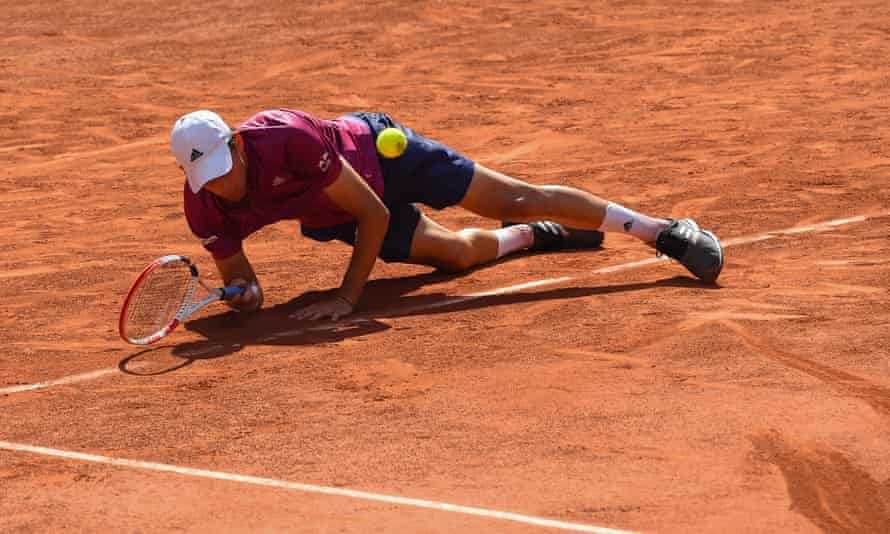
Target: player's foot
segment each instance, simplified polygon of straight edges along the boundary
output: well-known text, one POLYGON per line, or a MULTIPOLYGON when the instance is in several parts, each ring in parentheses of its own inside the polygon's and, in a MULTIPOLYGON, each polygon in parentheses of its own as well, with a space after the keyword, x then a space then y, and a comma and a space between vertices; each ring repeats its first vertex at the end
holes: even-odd
MULTIPOLYGON (((532 228, 534 236, 534 242, 527 250, 534 252, 590 249, 601 248, 605 234, 598 231, 577 229, 566 227, 560 224, 549 221, 539 221, 526 224, 532 228)), ((503 222, 504 227, 523 223, 503 222)))
POLYGON ((706 283, 714 283, 718 277, 723 267, 724 260, 722 247, 718 239, 712 232, 700 229, 692 219, 671 220, 670 225, 659 233, 655 243, 655 247, 659 254, 664 254, 679 261, 693 274, 706 283))

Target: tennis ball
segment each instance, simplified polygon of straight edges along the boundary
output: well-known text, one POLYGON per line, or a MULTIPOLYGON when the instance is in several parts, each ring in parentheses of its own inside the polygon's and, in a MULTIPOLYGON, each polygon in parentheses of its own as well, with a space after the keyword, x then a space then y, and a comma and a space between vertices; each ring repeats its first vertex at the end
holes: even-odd
POLYGON ((408 141, 405 135, 400 129, 391 127, 383 130, 379 133, 376 139, 376 146, 379 153, 384 157, 390 159, 396 158, 402 155, 407 148, 408 141))

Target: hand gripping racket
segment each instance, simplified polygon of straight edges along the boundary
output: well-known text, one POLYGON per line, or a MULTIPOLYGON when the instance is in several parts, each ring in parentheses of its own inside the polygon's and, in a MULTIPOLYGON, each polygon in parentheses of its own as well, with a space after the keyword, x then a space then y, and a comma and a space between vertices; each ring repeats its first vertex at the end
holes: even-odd
POLYGON ((215 302, 231 299, 244 292, 244 288, 235 286, 220 288, 210 288, 199 277, 197 268, 186 256, 168 255, 157 259, 147 266, 137 278, 131 287, 121 309, 119 320, 119 331, 121 338, 132 344, 147 345, 162 339, 194 313, 215 302), (199 285, 205 291, 198 291, 199 285))

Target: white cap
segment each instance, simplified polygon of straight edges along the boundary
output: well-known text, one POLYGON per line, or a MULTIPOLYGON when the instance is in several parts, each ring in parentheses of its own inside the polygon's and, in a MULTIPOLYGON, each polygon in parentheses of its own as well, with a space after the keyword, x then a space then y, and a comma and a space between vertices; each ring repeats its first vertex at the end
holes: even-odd
POLYGON ((185 172, 188 182, 193 193, 197 193, 206 183, 229 172, 232 167, 232 159, 228 144, 233 132, 219 115, 207 110, 199 110, 184 115, 177 120, 171 132, 171 147, 178 163, 185 172))

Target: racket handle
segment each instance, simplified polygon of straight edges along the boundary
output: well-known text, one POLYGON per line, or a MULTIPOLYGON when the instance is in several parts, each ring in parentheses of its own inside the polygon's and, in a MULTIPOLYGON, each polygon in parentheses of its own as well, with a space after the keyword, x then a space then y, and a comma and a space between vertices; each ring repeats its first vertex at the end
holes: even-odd
POLYGON ((221 300, 225 300, 227 301, 232 299, 235 297, 244 293, 246 289, 245 287, 235 286, 228 286, 221 289, 221 300))

